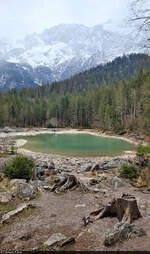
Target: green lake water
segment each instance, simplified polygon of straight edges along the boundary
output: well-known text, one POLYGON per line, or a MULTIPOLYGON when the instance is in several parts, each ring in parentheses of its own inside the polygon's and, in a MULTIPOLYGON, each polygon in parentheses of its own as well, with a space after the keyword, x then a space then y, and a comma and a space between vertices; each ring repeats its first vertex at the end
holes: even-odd
POLYGON ((37 152, 49 153, 60 154, 75 156, 94 156, 115 155, 119 154, 122 152, 127 150, 131 150, 130 151, 135 149, 135 145, 132 144, 120 139, 110 138, 100 137, 88 134, 39 134, 41 135, 31 136, 22 136, 18 138, 22 138, 28 141, 24 146, 26 149, 37 152))

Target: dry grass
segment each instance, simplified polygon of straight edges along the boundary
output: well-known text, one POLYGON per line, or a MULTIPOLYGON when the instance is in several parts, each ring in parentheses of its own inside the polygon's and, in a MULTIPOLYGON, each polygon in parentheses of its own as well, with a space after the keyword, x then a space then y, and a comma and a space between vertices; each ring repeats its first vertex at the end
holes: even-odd
POLYGON ((142 170, 140 175, 141 179, 141 185, 144 186, 150 186, 150 169, 146 168, 142 170))
POLYGON ((94 171, 95 172, 93 172, 86 173, 82 176, 92 178, 97 178, 98 177, 98 173, 94 171))

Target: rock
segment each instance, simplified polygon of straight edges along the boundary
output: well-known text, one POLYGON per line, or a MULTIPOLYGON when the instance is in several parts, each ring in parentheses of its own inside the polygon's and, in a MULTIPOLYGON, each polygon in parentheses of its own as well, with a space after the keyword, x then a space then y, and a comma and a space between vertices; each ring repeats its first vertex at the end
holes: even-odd
POLYGON ((130 162, 128 160, 124 160, 117 157, 117 158, 112 159, 108 161, 104 161, 100 166, 100 169, 104 170, 108 170, 113 169, 121 168, 122 165, 130 162))
POLYGON ((53 169, 51 172, 52 175, 56 175, 61 173, 61 169, 53 169))
POLYGON ((110 181, 110 185, 116 189, 120 187, 122 187, 126 185, 125 182, 122 181, 119 177, 115 176, 113 176, 110 181))
POLYGON ((44 184, 43 189, 47 191, 51 191, 52 189, 52 187, 45 185, 44 184))
POLYGON ((52 245, 57 243, 61 241, 66 239, 66 236, 61 233, 55 233, 57 234, 53 234, 45 243, 44 241, 44 245, 48 246, 52 246, 52 245))
POLYGON ((100 174, 102 175, 98 176, 98 179, 100 182, 108 179, 108 176, 105 174, 100 174))
POLYGON ((0 173, 2 173, 7 163, 11 162, 11 160, 15 157, 13 156, 10 158, 5 157, 7 158, 0 158, 0 173))
POLYGON ((37 194, 38 189, 34 185, 27 183, 21 183, 23 184, 19 184, 17 188, 17 193, 16 193, 19 199, 26 200, 30 200, 35 198, 37 194))
POLYGON ((89 180, 89 184, 91 185, 95 185, 99 183, 99 181, 97 179, 93 178, 89 180))
POLYGON ((10 181, 10 185, 14 186, 18 186, 18 184, 23 184, 27 182, 26 179, 13 179, 10 181))
POLYGON ((90 172, 92 168, 92 166, 93 165, 89 164, 87 165, 86 165, 82 172, 90 172))
POLYGON ((113 227, 105 236, 104 242, 105 246, 110 246, 114 244, 118 241, 120 240, 124 240, 137 236, 139 237, 145 235, 145 231, 141 228, 137 227, 136 225, 127 223, 120 222, 116 224, 113 227))
POLYGON ((78 204, 74 206, 76 207, 75 208, 81 207, 85 207, 87 205, 83 204, 78 204))
POLYGON ((45 185, 44 181, 38 180, 33 180, 35 181, 30 181, 29 184, 30 184, 36 188, 41 187, 45 185))
POLYGON ((100 169, 100 165, 98 163, 94 165, 91 170, 92 172, 97 171, 100 169))
POLYGON ((46 177, 44 181, 44 185, 49 185, 53 183, 54 181, 50 178, 52 177, 46 177))
POLYGON ((6 204, 11 201, 12 197, 12 193, 10 192, 0 192, 0 204, 6 204))
POLYGON ((48 168, 48 162, 44 160, 42 159, 44 158, 41 158, 35 162, 36 167, 43 168, 48 168))
POLYGON ((97 193, 101 192, 100 189, 96 188, 88 188, 88 190, 92 193, 97 193))
POLYGON ((44 180, 45 178, 45 171, 42 167, 36 166, 35 168, 34 166, 33 173, 33 177, 34 179, 37 178, 40 180, 44 180))
POLYGON ((6 127, 3 128, 3 132, 6 133, 13 132, 14 130, 6 126, 6 127))
POLYGON ((7 213, 2 216, 2 217, 1 223, 4 224, 2 223, 7 223, 10 218, 15 216, 20 213, 25 209, 32 208, 36 207, 36 204, 28 203, 26 203, 20 206, 16 209, 7 213))
POLYGON ((137 226, 135 224, 132 229, 132 233, 129 238, 141 237, 142 236, 146 235, 146 232, 143 230, 144 229, 137 226))
POLYGON ((49 162, 48 161, 47 166, 49 170, 51 169, 55 169, 55 164, 53 162, 49 162))

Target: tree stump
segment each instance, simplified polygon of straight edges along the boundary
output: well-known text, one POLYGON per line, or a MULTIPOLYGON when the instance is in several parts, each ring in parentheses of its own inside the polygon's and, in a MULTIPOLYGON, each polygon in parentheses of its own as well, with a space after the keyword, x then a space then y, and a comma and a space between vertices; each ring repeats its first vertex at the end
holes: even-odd
POLYGON ((85 227, 89 223, 104 217, 117 217, 120 222, 121 220, 124 224, 125 222, 132 223, 133 221, 133 220, 137 219, 142 216, 141 215, 140 213, 137 205, 137 201, 133 195, 127 194, 124 193, 120 198, 115 199, 115 198, 104 207, 99 209, 99 210, 93 212, 86 218, 85 216, 83 219, 85 227))
POLYGON ((67 190, 72 190, 76 188, 80 185, 80 183, 74 175, 68 175, 68 176, 57 184, 55 184, 51 190, 52 191, 57 192, 61 191, 59 192, 63 192, 67 190))
POLYGON ((133 220, 137 219, 142 216, 141 215, 138 208, 137 201, 135 197, 129 194, 123 194, 122 197, 117 199, 116 202, 116 207, 117 217, 119 221, 131 223, 133 222, 133 220))

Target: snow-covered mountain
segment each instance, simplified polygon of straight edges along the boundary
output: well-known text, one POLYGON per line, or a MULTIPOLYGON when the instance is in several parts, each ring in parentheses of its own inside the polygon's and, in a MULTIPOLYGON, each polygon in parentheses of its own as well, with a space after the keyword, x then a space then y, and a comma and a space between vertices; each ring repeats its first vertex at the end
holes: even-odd
POLYGON ((5 89, 22 86, 24 85, 33 86, 41 85, 52 82, 65 79, 77 73, 96 66, 100 64, 103 64, 108 62, 119 56, 126 54, 143 52, 140 39, 137 41, 132 34, 124 34, 105 30, 101 24, 90 28, 83 25, 71 24, 62 24, 45 30, 40 34, 35 33, 27 36, 22 40, 18 41, 10 42, 6 39, 0 40, 0 58, 1 62, 0 67, 0 88, 5 89), (13 81, 17 72, 20 78, 13 81), (28 76, 28 80, 24 79, 24 75, 28 76), (11 67, 16 72, 10 72, 11 67), (33 81, 29 82, 29 77, 33 81), (9 85, 10 79, 11 81, 11 85, 9 85))

